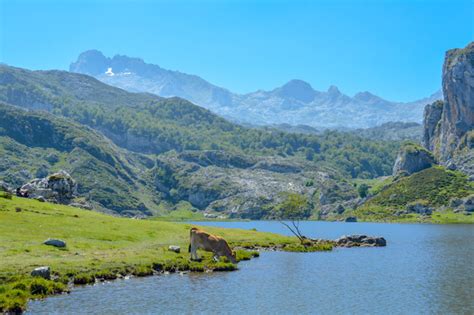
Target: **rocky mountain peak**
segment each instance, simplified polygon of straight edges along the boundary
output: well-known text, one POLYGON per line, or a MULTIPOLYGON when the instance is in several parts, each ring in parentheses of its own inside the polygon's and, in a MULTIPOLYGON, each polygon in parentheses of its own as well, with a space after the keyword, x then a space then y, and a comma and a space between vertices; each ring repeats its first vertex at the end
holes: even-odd
POLYGON ((70 72, 75 72, 82 73, 94 76, 104 73, 108 66, 110 61, 110 59, 104 56, 101 51, 95 50, 89 50, 80 54, 76 62, 71 63, 70 68, 70 72))
POLYGON ((283 98, 292 98, 304 102, 309 102, 314 99, 316 92, 311 86, 310 84, 304 81, 295 79, 291 80, 276 90, 278 95, 283 98))
POLYGON ((378 102, 379 101, 383 101, 381 98, 367 91, 363 91, 365 92, 360 92, 355 95, 354 94, 354 99, 358 101, 370 103, 378 102))
POLYGON ((342 94, 338 88, 336 86, 332 85, 328 88, 327 93, 330 95, 338 95, 342 94))

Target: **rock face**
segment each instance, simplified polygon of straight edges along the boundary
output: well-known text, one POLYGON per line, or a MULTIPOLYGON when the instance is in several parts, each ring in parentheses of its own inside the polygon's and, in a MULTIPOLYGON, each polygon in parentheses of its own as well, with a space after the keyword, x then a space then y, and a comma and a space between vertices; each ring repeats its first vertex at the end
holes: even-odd
POLYGON ((372 237, 365 235, 351 235, 349 236, 343 236, 335 240, 336 246, 343 247, 381 247, 386 246, 386 240, 382 237, 372 237))
POLYGON ((440 100, 426 106, 424 112, 424 122, 423 141, 424 147, 433 152, 436 144, 435 141, 438 140, 436 136, 438 132, 438 124, 441 119, 443 110, 443 105, 445 104, 440 100))
POLYGON ((394 176, 402 174, 410 175, 414 173, 430 167, 436 163, 432 153, 420 146, 413 144, 408 144, 401 147, 394 165, 393 172, 394 176))
POLYGON ((66 171, 61 171, 43 178, 38 178, 31 181, 24 185, 20 189, 20 193, 25 196, 44 201, 48 201, 66 204, 70 203, 77 191, 77 184, 66 171))
MULTIPOLYGON (((449 50, 446 54, 442 77, 444 100, 443 102, 436 102, 430 105, 425 108, 424 122, 424 146, 428 149, 434 152, 435 156, 442 162, 447 164, 451 164, 450 169, 463 168, 464 164, 474 165, 474 155, 470 153, 474 148, 474 42, 472 42, 463 49, 457 49, 449 50), (461 161, 457 160, 458 156, 464 156, 461 161)), ((466 168, 468 173, 473 168, 466 168)))

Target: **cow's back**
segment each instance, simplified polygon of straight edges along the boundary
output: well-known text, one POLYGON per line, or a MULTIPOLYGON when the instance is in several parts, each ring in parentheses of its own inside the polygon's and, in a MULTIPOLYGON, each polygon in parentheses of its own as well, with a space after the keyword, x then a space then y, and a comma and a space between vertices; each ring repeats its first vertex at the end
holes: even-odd
POLYGON ((202 230, 195 228, 191 228, 191 241, 197 246, 205 250, 210 251, 221 251, 228 248, 226 241, 222 238, 208 233, 202 230))

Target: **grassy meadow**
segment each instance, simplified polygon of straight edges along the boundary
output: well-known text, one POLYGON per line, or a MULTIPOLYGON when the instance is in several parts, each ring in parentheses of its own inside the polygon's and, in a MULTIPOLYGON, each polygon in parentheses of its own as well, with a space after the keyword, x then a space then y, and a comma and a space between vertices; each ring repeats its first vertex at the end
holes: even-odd
MULTIPOLYGON (((18 311, 23 310, 28 300, 67 291, 71 284, 85 284, 100 280, 108 280, 127 275, 143 276, 164 271, 202 271, 209 270, 220 271, 237 269, 235 265, 225 261, 214 262, 210 253, 201 252, 203 262, 190 262, 188 251, 190 224, 150 220, 140 220, 110 216, 95 212, 66 206, 13 197, 12 199, 1 197, 0 205, 0 311, 18 311), (51 266, 52 281, 31 277, 30 272, 38 266, 51 266), (57 238, 66 241, 67 247, 62 249, 41 244, 48 238, 57 238), (168 251, 168 245, 181 245, 181 254, 168 251)), ((296 239, 280 235, 255 231, 206 227, 207 231, 224 237, 233 246, 271 246, 297 243, 296 239)), ((237 260, 247 260, 259 253, 237 250, 237 260)))

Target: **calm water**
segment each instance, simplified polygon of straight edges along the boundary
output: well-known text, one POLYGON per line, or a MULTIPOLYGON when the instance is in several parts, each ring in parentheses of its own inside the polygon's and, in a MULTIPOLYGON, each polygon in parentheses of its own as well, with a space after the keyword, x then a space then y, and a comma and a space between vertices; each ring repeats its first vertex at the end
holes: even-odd
MULTIPOLYGON (((388 246, 384 248, 364 248, 338 249, 328 253, 301 253, 263 252, 259 258, 239 264, 240 271, 227 273, 171 275, 115 281, 110 283, 77 288, 69 295, 63 295, 29 303, 29 314, 105 314, 222 313, 304 314, 309 313, 338 314, 402 314, 425 313, 450 314, 474 314, 474 226, 464 225, 415 225, 362 223, 304 222, 303 231, 311 237, 335 238, 345 234, 363 233, 387 238, 388 246)), ((287 233, 277 222, 233 222, 205 223, 199 225, 211 225, 287 233)))

